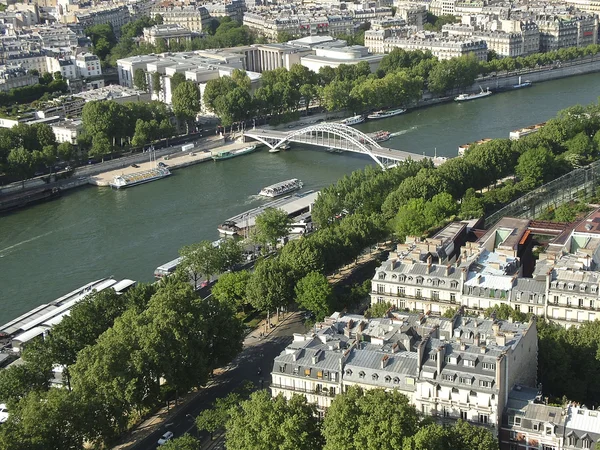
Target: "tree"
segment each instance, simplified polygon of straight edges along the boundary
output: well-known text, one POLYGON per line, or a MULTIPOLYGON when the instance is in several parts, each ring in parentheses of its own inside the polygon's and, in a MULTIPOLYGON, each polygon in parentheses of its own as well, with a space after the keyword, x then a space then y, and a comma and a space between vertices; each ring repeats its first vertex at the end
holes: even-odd
POLYGON ((216 399, 211 408, 203 411, 199 414, 196 420, 196 426, 198 430, 203 430, 208 431, 211 435, 211 439, 216 430, 225 429, 226 425, 230 418, 232 409, 239 407, 240 403, 248 399, 254 387, 252 383, 248 382, 230 393, 225 397, 216 399))
POLYGON ((249 282, 247 285, 246 295, 250 304, 258 310, 267 312, 267 321, 270 325, 270 312, 275 309, 286 306, 290 303, 293 293, 291 282, 292 278, 286 268, 281 265, 277 259, 266 259, 257 264, 249 282))
POLYGON ((178 269, 186 271, 191 276, 194 281, 194 285, 197 286, 200 279, 204 276, 208 282, 211 276, 218 272, 221 264, 221 257, 218 248, 213 245, 211 241, 202 241, 202 242, 182 247, 180 250, 180 255, 183 259, 178 269))
POLYGON ((92 146, 88 153, 88 156, 93 157, 98 157, 104 159, 104 157, 112 152, 112 146, 110 140, 107 135, 103 133, 99 133, 92 138, 92 146))
POLYGON ((552 152, 546 148, 539 147, 529 149, 519 157, 515 172, 524 183, 531 187, 535 187, 550 179, 555 171, 555 161, 552 152))
MULTIPOLYGON (((326 442, 323 450, 335 450, 339 449, 352 450, 366 449, 371 450, 387 450, 402 449, 403 441, 416 433, 419 427, 420 419, 415 407, 410 405, 407 397, 395 390, 391 392, 380 389, 364 391, 360 387, 352 386, 344 393, 338 394, 334 399, 323 421, 322 432, 326 442)), ((462 447, 450 447, 458 449, 462 447)))
POLYGON ((255 223, 255 227, 253 235, 254 240, 266 247, 268 245, 275 246, 278 239, 288 235, 291 222, 291 220, 285 211, 270 207, 264 210, 261 214, 256 217, 255 223))
POLYGON ((281 395, 273 399, 268 390, 262 390, 252 394, 249 400, 241 403, 240 407, 231 411, 231 419, 227 422, 226 444, 227 448, 234 448, 238 450, 282 450, 313 450, 322 447, 322 440, 319 430, 319 424, 316 412, 316 408, 313 404, 309 404, 304 396, 295 395, 288 401, 281 395))
POLYGON ((448 450, 448 444, 449 434, 446 428, 437 424, 431 424, 421 428, 412 436, 408 437, 404 440, 402 450, 448 450))
POLYGON ((161 84, 162 78, 160 73, 158 72, 153 72, 151 76, 151 79, 152 91, 158 96, 162 88, 161 84))
POLYGON ((481 427, 470 424, 462 420, 458 420, 451 428, 449 439, 449 448, 453 449, 476 450, 498 450, 498 442, 490 431, 481 427))
POLYGON ((75 147, 69 142, 61 142, 57 147, 57 154, 60 159, 64 161, 69 161, 73 159, 75 155, 75 147))
POLYGON ((317 321, 322 321, 329 312, 333 301, 333 290, 326 277, 318 272, 310 272, 298 282, 295 288, 296 300, 300 306, 314 313, 317 321))
POLYGON ((377 303, 377 304, 373 305, 365 311, 365 317, 376 318, 383 317, 387 317, 387 313, 390 309, 394 310, 394 306, 388 302, 377 303))
POLYGON ((211 291, 213 296, 221 302, 226 303, 239 310, 244 310, 247 303, 246 296, 246 292, 247 286, 251 278, 251 273, 245 270, 226 273, 220 276, 216 284, 213 286, 211 291))
POLYGON ((196 438, 186 433, 180 437, 167 442, 167 443, 162 446, 161 450, 201 450, 201 442, 196 438))
POLYGON ((237 265, 243 261, 243 250, 241 245, 237 239, 225 239, 220 242, 218 249, 218 253, 220 257, 220 263, 218 268, 218 272, 233 271, 237 265))
POLYGON ((186 81, 185 75, 183 73, 177 72, 170 78, 170 84, 171 92, 173 93, 180 84, 186 81))
POLYGON ((138 90, 146 92, 148 87, 147 82, 146 73, 143 69, 139 68, 135 70, 133 80, 134 85, 138 90))
POLYGON ((18 147, 10 151, 7 158, 7 162, 11 170, 19 176, 23 181, 33 175, 34 171, 34 160, 31 152, 27 151, 22 147, 18 147))
POLYGON ((178 85, 174 92, 173 91, 172 100, 173 110, 178 119, 185 121, 187 134, 189 132, 189 122, 195 118, 198 112, 200 112, 200 94, 196 85, 193 82, 185 81, 178 85))

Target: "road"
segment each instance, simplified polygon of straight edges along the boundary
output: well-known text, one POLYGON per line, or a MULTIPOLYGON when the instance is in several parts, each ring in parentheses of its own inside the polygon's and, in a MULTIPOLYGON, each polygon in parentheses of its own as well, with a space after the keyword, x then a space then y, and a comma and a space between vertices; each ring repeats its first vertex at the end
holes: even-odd
MULTIPOLYGON (((165 431, 172 431, 175 438, 188 433, 200 438, 206 438, 209 434, 197 432, 194 422, 196 416, 202 411, 210 407, 216 399, 225 396, 245 381, 251 381, 259 387, 267 388, 270 383, 270 375, 274 358, 281 353, 291 341, 293 333, 305 333, 305 328, 301 313, 288 313, 289 315, 283 323, 275 327, 270 335, 262 339, 257 338, 260 331, 257 329, 246 338, 243 350, 229 366, 227 371, 216 377, 211 385, 200 392, 198 396, 181 409, 175 418, 141 441, 131 448, 137 450, 155 450, 157 446, 157 441, 165 431)), ((224 438, 222 436, 211 443, 211 450, 223 448, 222 442, 224 438)))

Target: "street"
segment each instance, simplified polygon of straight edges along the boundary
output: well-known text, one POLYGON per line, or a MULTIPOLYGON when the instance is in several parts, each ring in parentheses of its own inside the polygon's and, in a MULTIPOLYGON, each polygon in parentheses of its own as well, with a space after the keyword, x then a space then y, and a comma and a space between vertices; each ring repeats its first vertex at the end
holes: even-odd
MULTIPOLYGON (((274 358, 291 342, 293 333, 305 333, 305 328, 301 313, 288 313, 285 322, 275 327, 271 333, 262 339, 258 337, 261 329, 256 329, 248 335, 244 343, 244 349, 228 367, 227 371, 217 376, 197 396, 178 412, 177 416, 131 448, 138 450, 156 450, 159 437, 167 431, 172 431, 175 438, 187 433, 191 434, 203 440, 209 436, 206 432, 198 433, 194 423, 196 416, 203 410, 209 408, 217 398, 225 396, 235 388, 246 381, 251 381, 259 388, 268 388, 270 381, 270 375, 274 358)), ((224 436, 218 436, 210 445, 210 449, 223 449, 224 436)))

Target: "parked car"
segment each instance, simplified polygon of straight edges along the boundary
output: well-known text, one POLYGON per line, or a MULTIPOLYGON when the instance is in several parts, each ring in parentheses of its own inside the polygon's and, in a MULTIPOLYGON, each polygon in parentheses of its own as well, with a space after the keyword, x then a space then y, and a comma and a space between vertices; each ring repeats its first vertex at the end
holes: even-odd
POLYGON ((134 163, 135 164, 131 164, 131 167, 135 168, 139 168, 140 166, 134 163))
POLYGON ((173 432, 169 431, 168 431, 164 433, 158 441, 158 445, 160 446, 165 444, 173 438, 173 432))

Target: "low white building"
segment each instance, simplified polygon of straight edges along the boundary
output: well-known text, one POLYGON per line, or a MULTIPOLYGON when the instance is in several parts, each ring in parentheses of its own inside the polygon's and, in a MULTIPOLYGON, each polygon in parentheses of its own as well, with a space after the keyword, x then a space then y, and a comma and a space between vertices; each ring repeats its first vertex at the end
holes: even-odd
POLYGON ((379 67, 384 55, 369 53, 368 48, 363 46, 355 45, 353 46, 338 48, 317 48, 314 55, 308 55, 301 57, 301 64, 316 73, 323 67, 331 67, 336 68, 341 65, 355 65, 363 61, 368 63, 372 73, 375 72, 379 67))
POLYGON ((81 120, 67 120, 50 125, 56 137, 57 143, 68 142, 76 146, 77 142, 77 139, 83 128, 83 124, 81 120))

